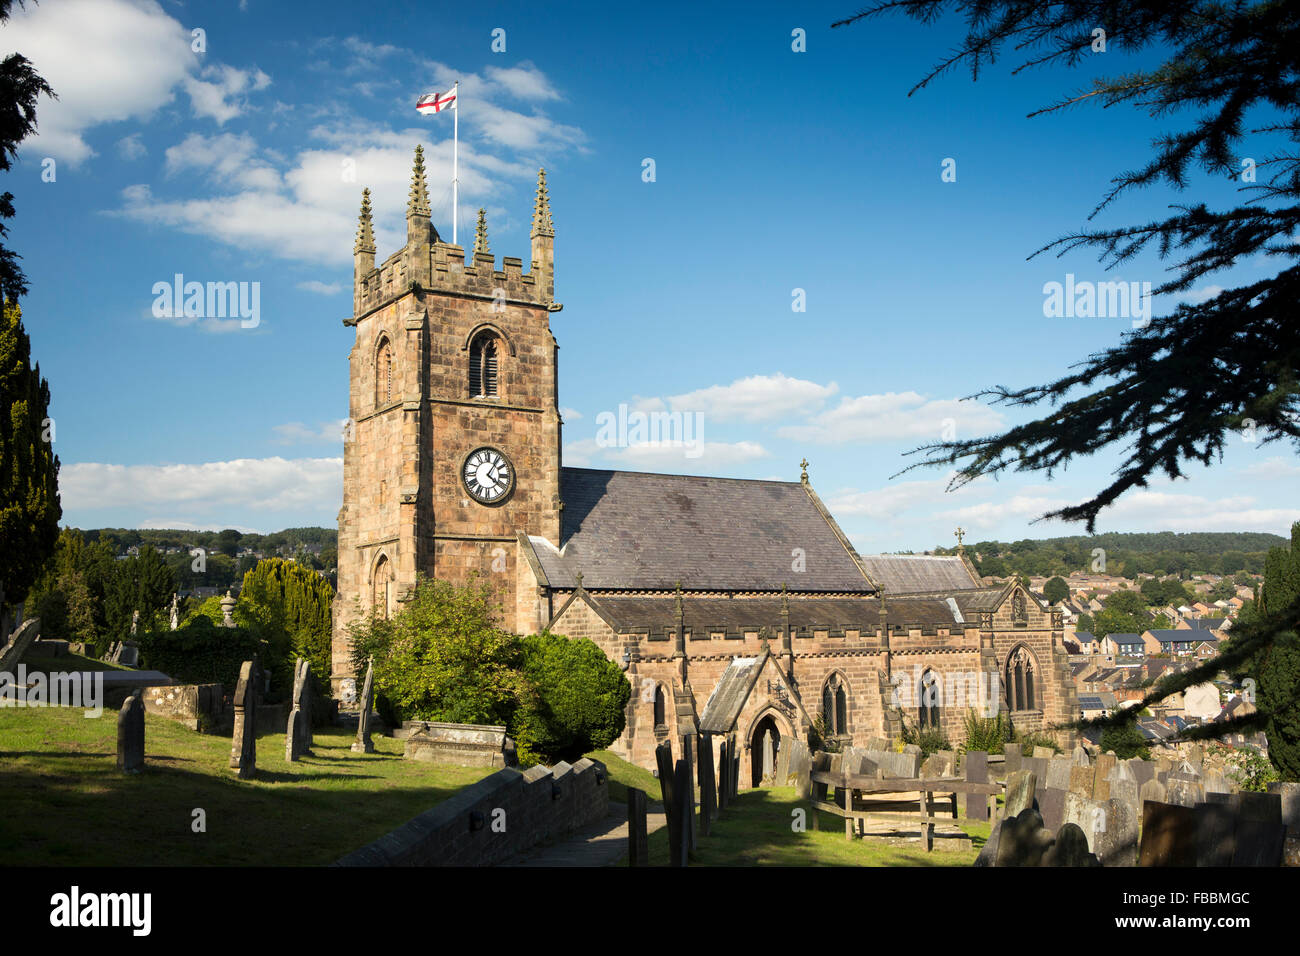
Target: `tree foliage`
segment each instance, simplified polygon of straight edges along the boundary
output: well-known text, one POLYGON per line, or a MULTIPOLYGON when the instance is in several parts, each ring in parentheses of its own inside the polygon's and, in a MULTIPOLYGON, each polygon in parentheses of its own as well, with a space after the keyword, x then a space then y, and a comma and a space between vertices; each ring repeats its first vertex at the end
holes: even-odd
MULTIPOLYGON (((23 326, 20 307, 6 299, 0 319, 0 543, 0 606, 22 602, 55 548, 62 511, 57 486, 59 462, 54 452, 49 414, 50 390, 31 357, 30 341, 23 326)), ((0 102, 0 125, 4 106, 0 102)), ((0 139, 0 157, 4 154, 0 139)))
POLYGON ((630 684, 620 668, 608 659, 597 645, 586 639, 571 640, 558 634, 544 633, 522 638, 523 673, 537 694, 529 718, 533 725, 532 740, 534 749, 548 758, 573 761, 592 751, 608 747, 622 734, 625 724, 625 709, 631 694, 630 684))
POLYGON ((281 689, 292 686, 292 670, 297 658, 301 656, 310 662, 313 678, 321 689, 327 688, 331 670, 331 611, 334 592, 330 584, 318 575, 297 563, 279 558, 261 560, 244 577, 236 612, 243 620, 256 623, 253 629, 268 642, 262 666, 272 674, 273 684, 281 689))
MULTIPOLYGON (((956 466, 952 487, 1008 471, 1053 473, 1080 458, 1112 448, 1123 456, 1111 482, 1089 499, 1042 516, 1082 522, 1091 533, 1102 510, 1157 475, 1179 478, 1190 463, 1212 464, 1243 430, 1260 446, 1287 440, 1300 447, 1300 325, 1294 318, 1300 294, 1300 152, 1300 7, 1286 0, 1229 3, 1195 0, 1175 5, 1149 0, 1028 0, 886 0, 834 25, 840 26, 897 11, 928 23, 950 10, 964 15, 969 29, 963 42, 914 87, 913 93, 955 65, 968 65, 974 79, 1008 46, 1024 57, 1016 72, 1043 65, 1077 65, 1090 53, 1093 28, 1106 23, 1110 42, 1130 51, 1153 50, 1163 61, 1148 69, 1093 81, 1090 88, 1037 112, 1048 112, 1083 102, 1108 107, 1129 103, 1156 119, 1194 108, 1199 115, 1182 130, 1158 136, 1146 166, 1118 175, 1092 215, 1134 189, 1162 182, 1179 191, 1190 188, 1194 168, 1219 182, 1236 180, 1244 135, 1290 143, 1290 147, 1258 162, 1267 179, 1238 186, 1244 200, 1233 208, 1214 210, 1201 201, 1173 207, 1172 215, 1145 224, 1069 233, 1033 253, 1092 247, 1111 269, 1150 248, 1170 264, 1171 277, 1152 294, 1186 293, 1197 282, 1242 260, 1276 264, 1276 274, 1227 289, 1198 304, 1183 303, 1079 364, 1058 381, 1020 388, 997 386, 977 395, 1015 407, 1048 407, 1041 417, 997 435, 931 444, 913 451, 921 458, 909 467, 956 466)), ((1183 687, 1212 678, 1219 665, 1255 664, 1259 680, 1294 684, 1290 655, 1300 601, 1270 603, 1252 622, 1235 629, 1232 645, 1216 662, 1178 675, 1183 687)), ((1278 734, 1294 730, 1282 712, 1267 714, 1261 704, 1259 714, 1183 735, 1209 737, 1270 723, 1278 734)))
POLYGON ((1069 587, 1066 581, 1058 575, 1045 582, 1043 589, 1043 595, 1050 603, 1054 604, 1059 603, 1068 599, 1070 595, 1069 587))

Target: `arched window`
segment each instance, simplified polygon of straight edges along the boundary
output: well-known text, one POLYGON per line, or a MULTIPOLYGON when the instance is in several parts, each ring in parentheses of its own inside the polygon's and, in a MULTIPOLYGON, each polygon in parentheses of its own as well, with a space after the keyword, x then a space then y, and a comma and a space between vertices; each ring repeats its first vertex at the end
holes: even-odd
POLYGON ((848 735, 848 688, 840 674, 832 674, 824 684, 822 696, 822 711, 827 735, 833 736, 848 735))
POLYGON ((932 670, 927 670, 922 676, 919 689, 918 723, 921 729, 933 728, 937 730, 940 726, 940 714, 941 692, 938 677, 932 670))
POLYGON ((390 565, 386 556, 381 556, 374 566, 372 586, 372 610, 381 617, 386 619, 389 615, 390 575, 390 565))
POLYGON ((499 349, 496 337, 489 333, 484 333, 475 338, 470 349, 469 389, 471 397, 489 397, 496 396, 498 392, 498 361, 499 349))
POLYGON ((381 406, 391 402, 393 398, 393 353, 391 342, 385 337, 381 341, 376 353, 376 405, 381 406))
POLYGON ((656 687, 654 702, 654 724, 656 728, 666 726, 666 702, 663 687, 660 685, 656 687))
POLYGON ((1020 645, 1009 655, 1006 672, 1007 696, 1009 706, 1012 711, 1032 710, 1037 709, 1035 678, 1036 664, 1033 656, 1025 645, 1020 645))

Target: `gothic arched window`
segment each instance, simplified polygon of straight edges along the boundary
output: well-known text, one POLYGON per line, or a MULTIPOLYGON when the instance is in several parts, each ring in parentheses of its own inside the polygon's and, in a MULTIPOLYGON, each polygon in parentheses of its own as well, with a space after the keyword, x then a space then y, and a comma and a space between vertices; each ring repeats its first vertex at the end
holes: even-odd
POLYGON ((822 696, 822 710, 827 734, 831 736, 848 735, 848 687, 839 674, 832 674, 824 684, 822 696))
POLYGON ((654 725, 656 728, 666 726, 666 701, 663 687, 660 685, 656 687, 654 702, 654 725))
POLYGON ((390 565, 386 556, 381 556, 375 564, 372 583, 372 610, 385 620, 389 615, 390 575, 390 565))
POLYGON ((1036 687, 1036 664, 1033 656, 1025 645, 1020 645, 1009 656, 1006 671, 1007 697, 1009 706, 1012 711, 1037 710, 1036 687))
POLYGON ((496 396, 498 392, 498 363, 499 347, 496 337, 489 333, 484 333, 475 338, 470 348, 469 389, 471 397, 489 397, 496 396))
POLYGON ((932 670, 927 670, 922 676, 919 689, 918 714, 919 727, 924 730, 930 728, 938 729, 940 725, 940 707, 941 699, 940 686, 937 675, 932 670))
POLYGON ((393 352, 391 342, 385 337, 381 341, 376 352, 376 393, 375 402, 377 406, 382 406, 393 400, 393 352))

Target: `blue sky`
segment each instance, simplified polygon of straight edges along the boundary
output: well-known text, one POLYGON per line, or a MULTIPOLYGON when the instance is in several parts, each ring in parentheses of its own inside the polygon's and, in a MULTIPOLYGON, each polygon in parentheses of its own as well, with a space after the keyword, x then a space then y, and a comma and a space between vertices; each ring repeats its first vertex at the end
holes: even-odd
MULTIPOLYGON (((556 292, 566 464, 794 480, 806 455, 813 484, 861 550, 890 551, 948 545, 958 523, 974 538, 1039 537, 1082 530, 1031 519, 1100 488, 1119 453, 1079 464, 1052 481, 1019 474, 945 494, 946 474, 920 470, 894 479, 907 449, 940 438, 945 425, 964 438, 1013 422, 1018 412, 957 400, 990 385, 1042 383, 1131 328, 1127 317, 1045 318, 1043 284, 1057 280, 1162 282, 1165 264, 1146 256, 1107 274, 1091 252, 1025 258, 1044 243, 1082 226, 1113 175, 1144 163, 1157 127, 1135 110, 1083 107, 1028 120, 1028 112, 1138 62, 1113 47, 1076 68, 1009 76, 1010 60, 972 83, 967 72, 951 73, 909 99, 908 90, 962 35, 959 22, 926 27, 896 18, 830 31, 829 22, 857 8, 850 4, 612 7, 595 4, 379 4, 363 17, 354 3, 156 3, 139 0, 48 0, 15 13, 0 40, 31 58, 61 97, 39 107, 40 135, 24 144, 6 184, 18 206, 11 236, 32 285, 23 307, 35 354, 51 384, 66 524, 273 530, 289 525, 334 524, 341 497, 341 420, 346 416, 352 245, 361 187, 372 188, 380 260, 397 248, 415 143, 425 144, 435 225, 449 239, 451 117, 418 115, 415 97, 461 81, 460 242, 469 244, 475 209, 486 206, 493 253, 526 258, 536 167, 547 167, 556 233, 556 292), (187 280, 260 283, 260 324, 154 317, 152 287, 181 273, 187 280), (600 446, 596 419, 620 407, 690 412, 703 420, 703 449, 600 446), (806 30, 806 52, 792 51, 793 29, 806 30), (956 160, 956 182, 941 180, 944 159, 956 160), (491 50, 495 29, 505 30, 505 52, 491 50), (807 311, 793 312, 794 289, 803 290, 807 311), (654 160, 655 181, 643 181, 644 159, 654 160)), ((1292 493, 1300 471, 1292 451, 1238 442, 1217 467, 1128 496, 1100 522, 1099 530, 1253 530, 1283 533, 1300 515, 1292 493)), ((1097 225, 1144 221, 1184 197, 1157 188, 1119 201, 1097 225)), ((1271 273, 1258 260, 1209 279, 1193 296, 1271 273)), ((1195 197, 1231 203, 1233 184, 1195 179, 1195 197)), ((1243 154, 1265 156, 1268 143, 1249 140, 1243 154)))

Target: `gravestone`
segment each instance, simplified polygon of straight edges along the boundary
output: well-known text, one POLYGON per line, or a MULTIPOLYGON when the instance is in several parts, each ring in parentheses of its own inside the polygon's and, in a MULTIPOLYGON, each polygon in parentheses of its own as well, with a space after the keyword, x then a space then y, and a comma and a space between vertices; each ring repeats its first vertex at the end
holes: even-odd
POLYGON ((1285 827, 1280 823, 1251 818, 1238 817, 1235 834, 1235 844, 1232 862, 1233 867, 1279 867, 1282 861, 1285 836, 1285 827))
MULTIPOLYGON (((967 751, 965 763, 965 781, 976 783, 988 783, 988 753, 983 751, 967 751)), ((965 793, 964 808, 966 819, 986 821, 989 817, 989 798, 987 794, 977 793, 965 793)))
POLYGON ((1147 800, 1143 806, 1142 831, 1139 855, 1139 867, 1190 867, 1196 865, 1197 853, 1197 832, 1198 814, 1194 808, 1147 800))
MULTIPOLYGON (((705 733, 699 737, 698 774, 700 795, 699 832, 701 836, 709 836, 712 822, 716 817, 716 779, 713 766, 714 754, 711 734, 705 733)), ((778 775, 779 784, 784 785, 784 776, 778 775)), ((782 741, 783 750, 785 741, 782 741)))
POLYGON ((242 662, 233 700, 234 712, 234 725, 230 765, 241 779, 251 779, 256 774, 256 685, 258 673, 257 659, 242 662))
POLYGON ((1045 827, 1051 832, 1057 832, 1064 822, 1065 818, 1065 803, 1067 791, 1059 789, 1038 789, 1036 796, 1036 803, 1045 827))
POLYGON ((1093 793, 1093 768, 1088 766, 1072 765, 1071 770, 1068 791, 1072 793, 1091 798, 1093 793))
MULTIPOLYGON (((726 777, 729 760, 727 739, 724 737, 719 743, 717 772, 718 776, 717 796, 719 817, 729 804, 729 796, 726 784, 726 777)), ((800 799, 806 799, 811 793, 810 777, 806 772, 796 777, 796 790, 800 799)), ((792 764, 794 759, 792 754, 792 764)))
POLYGON ((1114 753, 1103 753, 1097 757, 1094 766, 1094 774, 1092 795, 1095 800, 1104 801, 1110 798, 1110 786, 1111 776, 1118 763, 1114 753))
POLYGON ((995 865, 999 867, 1014 866, 1039 866, 1044 855, 1052 841, 1052 836, 1043 826, 1041 816, 1034 809, 1025 809, 1017 817, 1004 819, 1001 823, 995 865))
POLYGON ((666 830, 668 835, 670 866, 685 865, 684 861, 679 862, 679 856, 682 845, 682 823, 679 812, 680 808, 676 793, 677 785, 677 774, 672 755, 671 744, 666 741, 656 746, 656 762, 661 790, 661 797, 667 822, 666 830))
MULTIPOLYGON (((695 807, 696 735, 692 733, 680 735, 682 757, 678 764, 682 786, 679 795, 683 802, 684 845, 687 853, 694 852, 697 847, 697 820, 695 807)), ((770 753, 770 737, 767 745, 771 759, 768 763, 768 773, 774 773, 774 754, 770 753)))
POLYGON ((1078 826, 1087 837, 1090 851, 1095 851, 1094 834, 1105 824, 1098 819, 1105 813, 1100 806, 1088 796, 1072 791, 1065 795, 1063 826, 1071 824, 1078 826))
POLYGON ((1202 783, 1207 794, 1214 793, 1232 793, 1231 786, 1223 774, 1215 770, 1204 770, 1202 776, 1202 783))
POLYGON ((1076 746, 1073 751, 1071 757, 1072 764, 1075 766, 1087 767, 1091 765, 1087 752, 1082 746, 1076 746))
POLYGON ((920 772, 920 776, 927 779, 943 778, 954 776, 956 768, 956 755, 951 751, 941 751, 934 753, 923 762, 920 772))
POLYGON ((1038 782, 1040 789, 1045 789, 1047 785, 1048 768, 1050 764, 1049 760, 1042 758, 1024 758, 1020 769, 1028 771, 1034 774, 1038 782))
POLYGON ((1231 867, 1235 849, 1236 818, 1232 808, 1224 803, 1202 803, 1194 808, 1196 813, 1196 866, 1201 867, 1231 867))
MULTIPOLYGON (((694 793, 691 784, 691 766, 687 758, 677 759, 675 766, 674 795, 677 801, 677 817, 679 821, 679 842, 670 854, 670 865, 676 867, 684 867, 688 865, 689 855, 693 847, 694 831, 694 793)), ((691 739, 689 735, 682 735, 683 743, 691 739)))
POLYGON ((1034 746, 1032 752, 1032 757, 1036 759, 1050 760, 1057 756, 1056 751, 1049 747, 1041 746, 1034 746))
POLYGON ((1070 786, 1072 764, 1070 758, 1062 756, 1052 757, 1047 768, 1046 787, 1050 789, 1069 790, 1070 786))
POLYGON ((1031 772, 1017 770, 1007 776, 1005 798, 1003 813, 1003 818, 1013 818, 1017 816, 1024 810, 1033 808, 1036 786, 1036 779, 1031 772))
POLYGON ((1125 762, 1126 766, 1133 775, 1138 784, 1140 789, 1142 785, 1149 781, 1154 779, 1156 771, 1154 764, 1150 761, 1141 760, 1140 758, 1135 758, 1125 762))
POLYGON ((1006 743, 1003 748, 1004 752, 1004 769, 1008 775, 1022 769, 1022 762, 1024 758, 1022 745, 1015 743, 1006 743))
POLYGON ((866 747, 867 751, 885 751, 889 749, 889 745, 886 739, 878 737, 868 739, 866 747))
POLYGON ((1171 774, 1168 779, 1166 802, 1185 807, 1193 807, 1197 804, 1205 802, 1205 791, 1199 780, 1192 779, 1186 774, 1171 774))
POLYGON ((302 712, 303 716, 298 744, 298 751, 300 755, 310 754, 312 745, 312 734, 314 702, 313 697, 310 662, 303 658, 299 658, 295 667, 291 707, 302 712))
MULTIPOLYGON (((780 741, 778 749, 775 784, 779 786, 786 785, 789 774, 791 758, 791 748, 794 742, 790 737, 784 736, 780 741)), ((703 755, 705 747, 701 746, 701 755, 703 755)))
POLYGON ((1281 818, 1283 823, 1288 829, 1290 836, 1300 836, 1300 783, 1292 782, 1274 782, 1268 784, 1268 793, 1278 795, 1280 802, 1281 818))
POLYGON ((1056 835, 1055 840, 1042 856, 1040 865, 1046 867, 1096 867, 1101 865, 1096 855, 1090 852, 1086 835, 1078 826, 1072 823, 1066 823, 1056 835))
POLYGON ((1236 810, 1238 819, 1247 819, 1279 824, 1283 823, 1281 799, 1280 794, 1243 791, 1232 796, 1231 804, 1236 810))
POLYGON ((373 670, 373 660, 368 663, 361 694, 359 699, 360 709, 357 737, 351 748, 353 752, 370 754, 376 752, 371 738, 370 719, 374 701, 373 670))
POLYGON ((1139 790, 1139 801, 1143 806, 1148 802, 1165 803, 1167 798, 1166 788, 1161 782, 1153 778, 1142 784, 1139 790))
POLYGON ((133 668, 138 666, 139 660, 139 645, 133 641, 124 641, 120 648, 117 663, 133 668))
POLYGON ((1109 799, 1097 805, 1100 811, 1095 820, 1092 849, 1102 865, 1131 867, 1137 864, 1139 837, 1138 818, 1136 806, 1116 799, 1109 799))
POLYGON ((302 744, 304 716, 298 708, 293 708, 290 713, 286 727, 285 758, 287 762, 296 762, 302 755, 301 742, 302 744))
POLYGON ((145 756, 145 710, 141 692, 138 688, 123 703, 119 713, 117 728, 117 768, 127 773, 138 773, 143 769, 145 756))
POLYGON ((996 865, 997 856, 1003 823, 1003 819, 999 819, 995 822, 985 843, 978 854, 973 867, 990 867, 996 865))
POLYGON ((644 791, 634 788, 627 789, 628 824, 628 867, 641 867, 649 865, 647 817, 647 798, 644 791))

